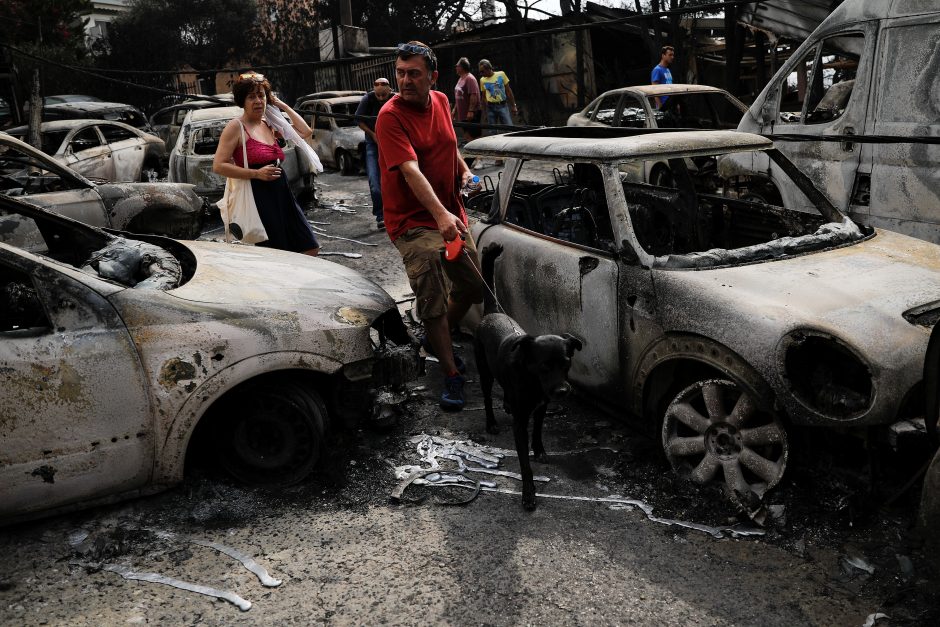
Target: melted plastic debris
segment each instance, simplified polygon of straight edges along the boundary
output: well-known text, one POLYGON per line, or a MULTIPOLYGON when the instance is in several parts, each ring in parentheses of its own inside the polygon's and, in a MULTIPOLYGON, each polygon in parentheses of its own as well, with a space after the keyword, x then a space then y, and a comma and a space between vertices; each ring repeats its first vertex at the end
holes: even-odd
POLYGON ((115 281, 125 286, 146 289, 168 290, 178 286, 182 276, 180 264, 173 255, 161 247, 141 241, 116 237, 103 248, 94 252, 81 269, 86 272, 93 272, 106 279, 115 281))
MULTIPOLYGON (((126 566, 114 564, 101 564, 100 569, 121 575, 125 579, 143 581, 168 585, 176 588, 217 598, 227 601, 235 605, 242 611, 248 611, 253 604, 233 592, 220 590, 165 576, 158 573, 138 572, 126 566)), ((95 565, 75 562, 76 565, 95 568, 95 565)))
MULTIPOLYGON (((474 486, 466 485, 466 472, 476 472, 508 477, 521 481, 521 474, 501 470, 497 468, 504 457, 517 456, 517 452, 477 444, 470 441, 452 440, 424 434, 420 434, 410 439, 410 443, 415 444, 419 460, 428 466, 406 465, 395 467, 396 478, 401 481, 392 494, 392 499, 399 502, 410 502, 402 496, 409 485, 422 483, 434 486, 472 487, 481 491, 521 496, 521 491, 499 487, 495 483, 472 480, 474 486), (458 471, 441 469, 440 458, 456 462, 458 471)), ((703 532, 716 539, 764 536, 765 530, 740 526, 725 526, 715 527, 693 522, 658 517, 654 515, 652 506, 642 501, 619 496, 597 497, 537 493, 536 497, 608 504, 613 509, 640 509, 651 522, 703 532)), ((601 449, 615 451, 605 446, 573 451, 549 452, 549 456, 562 456, 601 449)), ((545 483, 550 481, 549 477, 535 476, 533 480, 545 483)))
POLYGON ((883 613, 873 613, 868 616, 865 622, 861 627, 874 627, 877 621, 884 619, 890 619, 890 616, 883 613))
POLYGON ((875 567, 862 558, 854 555, 852 556, 843 556, 841 563, 846 574, 851 574, 855 571, 862 571, 867 573, 870 575, 874 573, 875 567))
POLYGON ((245 568, 257 576, 262 585, 269 587, 276 587, 281 585, 282 581, 271 577, 266 569, 257 563, 254 559, 238 550, 222 544, 198 538, 183 536, 170 532, 158 530, 150 530, 157 536, 166 539, 181 539, 197 545, 213 549, 234 559, 242 563, 245 568))

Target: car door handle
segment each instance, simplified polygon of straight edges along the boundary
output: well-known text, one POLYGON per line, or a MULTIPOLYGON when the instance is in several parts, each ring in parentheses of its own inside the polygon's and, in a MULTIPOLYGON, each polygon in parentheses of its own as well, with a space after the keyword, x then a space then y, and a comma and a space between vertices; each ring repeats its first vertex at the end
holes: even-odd
MULTIPOLYGON (((854 152, 854 142, 848 141, 842 141, 841 144, 842 150, 848 152, 854 152)), ((843 135, 851 136, 855 135, 855 131, 853 127, 848 126, 843 129, 843 135)))

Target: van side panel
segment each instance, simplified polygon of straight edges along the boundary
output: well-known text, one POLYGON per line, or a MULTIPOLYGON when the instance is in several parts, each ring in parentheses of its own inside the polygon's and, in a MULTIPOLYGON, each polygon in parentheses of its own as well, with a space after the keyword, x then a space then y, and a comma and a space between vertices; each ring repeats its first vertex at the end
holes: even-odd
MULTIPOLYGON (((895 19, 887 22, 880 35, 883 69, 877 76, 877 104, 874 109, 872 132, 877 135, 909 137, 940 137, 940 13, 927 17, 895 19)), ((872 224, 940 243, 940 144, 889 143, 872 145, 870 219, 872 224)))

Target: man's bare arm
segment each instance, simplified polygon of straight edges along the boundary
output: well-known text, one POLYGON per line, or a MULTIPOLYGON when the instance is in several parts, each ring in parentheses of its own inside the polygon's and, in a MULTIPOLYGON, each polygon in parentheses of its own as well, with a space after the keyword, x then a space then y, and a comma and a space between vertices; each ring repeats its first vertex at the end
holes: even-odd
POLYGON ((444 239, 450 241, 456 238, 459 233, 467 233, 467 228, 459 218, 448 211, 441 203, 427 179, 420 170, 417 160, 410 160, 399 165, 399 169, 402 173, 407 183, 417 199, 431 214, 435 220, 444 239))

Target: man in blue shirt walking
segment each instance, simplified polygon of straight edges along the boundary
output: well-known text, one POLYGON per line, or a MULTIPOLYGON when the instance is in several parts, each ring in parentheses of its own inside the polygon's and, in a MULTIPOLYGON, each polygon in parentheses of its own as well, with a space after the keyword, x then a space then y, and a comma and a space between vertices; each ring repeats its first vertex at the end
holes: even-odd
MULTIPOLYGON (((673 80, 671 72, 669 68, 675 56, 675 51, 673 47, 668 45, 661 48, 661 61, 652 69, 651 78, 651 84, 673 84, 673 80)), ((656 97, 656 105, 657 109, 662 107, 668 99, 668 96, 656 97)))

